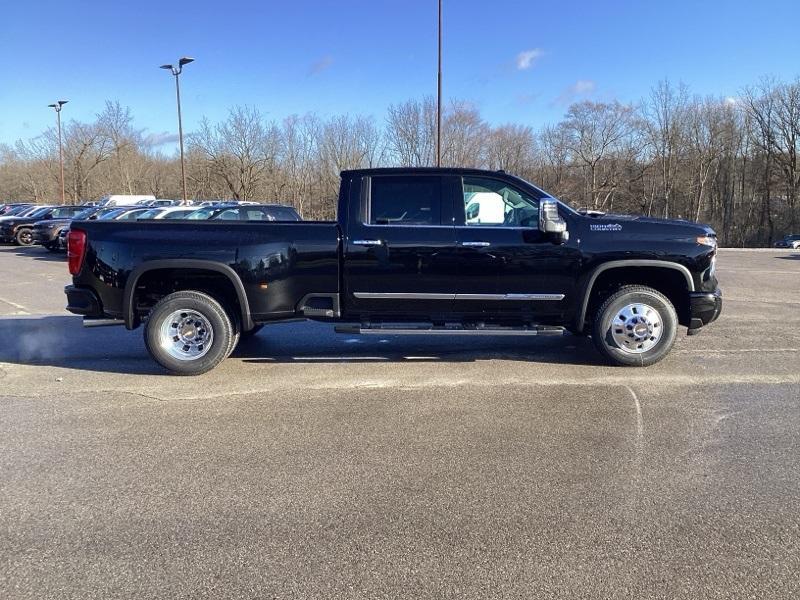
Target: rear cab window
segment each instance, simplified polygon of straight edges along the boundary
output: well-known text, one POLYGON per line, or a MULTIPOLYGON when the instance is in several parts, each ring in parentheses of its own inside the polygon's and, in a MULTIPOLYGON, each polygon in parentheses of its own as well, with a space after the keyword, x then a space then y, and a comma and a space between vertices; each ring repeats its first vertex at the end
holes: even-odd
POLYGON ((439 176, 415 175, 411 176, 375 176, 370 178, 369 198, 365 223, 372 225, 410 226, 429 226, 441 224, 442 206, 442 182, 439 176))

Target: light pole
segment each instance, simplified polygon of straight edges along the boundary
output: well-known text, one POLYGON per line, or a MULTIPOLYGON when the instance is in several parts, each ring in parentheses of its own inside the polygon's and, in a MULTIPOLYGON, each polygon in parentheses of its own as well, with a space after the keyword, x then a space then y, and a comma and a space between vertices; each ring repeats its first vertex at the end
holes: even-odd
POLYGON ((441 130, 442 108, 442 0, 438 0, 438 69, 437 102, 437 118, 436 125, 437 131, 436 154, 436 166, 441 168, 441 130))
POLYGON ((183 66, 194 61, 194 59, 189 57, 183 57, 179 59, 177 68, 170 64, 162 65, 160 68, 169 70, 175 76, 176 90, 177 108, 179 131, 179 137, 180 157, 183 203, 187 205, 186 175, 185 177, 184 153, 181 109, 179 79, 179 76, 183 70, 183 66))
POLYGON ((64 104, 68 102, 67 100, 60 100, 55 103, 47 106, 55 109, 57 116, 58 136, 59 152, 60 174, 61 198, 61 205, 65 204, 65 192, 64 175, 63 158, 62 135, 60 113, 64 104))

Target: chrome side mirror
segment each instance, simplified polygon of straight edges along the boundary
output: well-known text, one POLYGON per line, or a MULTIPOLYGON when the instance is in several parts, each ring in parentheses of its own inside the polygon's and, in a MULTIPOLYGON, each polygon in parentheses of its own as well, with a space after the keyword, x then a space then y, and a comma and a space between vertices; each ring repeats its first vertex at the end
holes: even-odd
POLYGON ((560 243, 566 242, 569 238, 566 221, 560 215, 558 211, 558 204, 556 200, 548 198, 540 200, 539 207, 539 230, 546 234, 552 234, 555 239, 560 243))

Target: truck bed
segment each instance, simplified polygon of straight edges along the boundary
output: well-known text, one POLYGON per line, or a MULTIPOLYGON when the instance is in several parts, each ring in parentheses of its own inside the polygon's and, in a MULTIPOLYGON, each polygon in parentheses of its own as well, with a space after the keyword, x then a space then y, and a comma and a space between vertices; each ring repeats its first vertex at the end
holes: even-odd
POLYGON ((310 294, 336 294, 339 290, 340 231, 336 222, 236 222, 214 221, 154 221, 144 222, 92 221, 73 222, 73 228, 87 232, 88 247, 83 268, 74 280, 75 286, 93 288, 98 295, 103 315, 129 320, 127 304, 139 278, 143 276, 169 278, 174 270, 186 277, 187 270, 200 270, 205 265, 226 273, 234 272, 241 282, 253 321, 293 317, 301 299, 310 294))

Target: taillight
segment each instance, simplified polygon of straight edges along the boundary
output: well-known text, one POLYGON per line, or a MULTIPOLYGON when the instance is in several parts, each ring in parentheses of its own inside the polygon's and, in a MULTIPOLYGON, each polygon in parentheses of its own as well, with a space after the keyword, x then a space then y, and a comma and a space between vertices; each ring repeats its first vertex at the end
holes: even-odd
POLYGON ((87 236, 85 231, 78 229, 70 229, 67 238, 67 251, 69 271, 71 275, 76 275, 80 272, 83 262, 85 256, 87 236))

